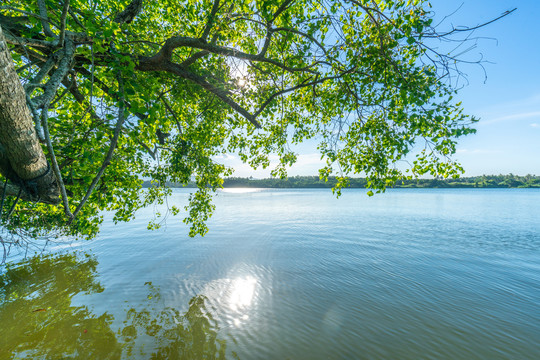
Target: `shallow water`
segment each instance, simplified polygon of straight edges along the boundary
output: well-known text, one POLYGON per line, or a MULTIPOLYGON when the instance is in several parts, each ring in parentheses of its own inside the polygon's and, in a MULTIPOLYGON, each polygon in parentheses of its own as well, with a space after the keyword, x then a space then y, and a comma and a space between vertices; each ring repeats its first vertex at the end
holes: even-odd
MULTIPOLYGON (((56 255, 36 258, 5 270, 0 287, 0 358, 62 358, 172 358, 209 358, 222 356, 245 359, 540 359, 540 191, 533 189, 397 189, 369 198, 360 190, 349 190, 337 201, 328 190, 229 190, 221 191, 216 200, 217 210, 209 225, 210 233, 203 238, 188 238, 186 227, 173 218, 160 231, 146 231, 146 225, 156 209, 142 210, 132 223, 115 225, 106 221, 100 236, 92 242, 79 242, 66 249, 53 249, 56 255)), ((179 189, 169 201, 184 204, 189 191, 179 189)))

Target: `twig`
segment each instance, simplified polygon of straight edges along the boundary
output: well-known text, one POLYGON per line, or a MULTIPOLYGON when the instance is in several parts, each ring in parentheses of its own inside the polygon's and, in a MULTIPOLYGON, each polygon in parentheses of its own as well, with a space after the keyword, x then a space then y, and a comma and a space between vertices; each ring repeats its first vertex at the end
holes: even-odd
POLYGON ((22 188, 20 188, 16 199, 7 215, 6 220, 7 221, 10 217, 14 211, 15 208, 21 196, 22 190, 22 188))
POLYGON ((6 177, 3 189, 1 201, 0 206, 0 220, 2 216, 2 215, 5 198, 7 187, 8 180, 6 177))

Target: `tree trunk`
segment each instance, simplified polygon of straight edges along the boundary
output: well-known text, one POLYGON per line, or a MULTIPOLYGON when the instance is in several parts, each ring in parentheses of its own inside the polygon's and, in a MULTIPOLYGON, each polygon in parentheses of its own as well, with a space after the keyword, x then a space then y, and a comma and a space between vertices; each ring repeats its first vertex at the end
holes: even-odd
POLYGON ((56 204, 60 203, 59 190, 54 173, 51 171, 38 139, 33 120, 26 102, 26 95, 14 67, 13 62, 0 25, 0 172, 23 190, 27 196, 36 201, 56 204))

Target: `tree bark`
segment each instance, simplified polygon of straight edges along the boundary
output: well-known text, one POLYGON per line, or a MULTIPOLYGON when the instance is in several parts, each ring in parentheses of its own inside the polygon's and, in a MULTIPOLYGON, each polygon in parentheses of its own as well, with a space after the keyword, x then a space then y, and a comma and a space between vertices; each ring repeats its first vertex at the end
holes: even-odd
POLYGON ((13 62, 0 25, 0 172, 15 184, 23 189, 26 194, 35 201, 57 204, 60 202, 59 191, 54 173, 51 171, 38 139, 33 120, 27 105, 25 92, 14 67, 13 62))

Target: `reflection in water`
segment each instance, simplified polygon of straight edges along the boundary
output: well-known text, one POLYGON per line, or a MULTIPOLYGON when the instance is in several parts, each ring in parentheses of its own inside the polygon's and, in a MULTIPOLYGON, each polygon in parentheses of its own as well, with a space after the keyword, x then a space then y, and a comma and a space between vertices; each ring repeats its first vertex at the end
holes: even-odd
POLYGON ((149 359, 225 359, 226 343, 217 337, 217 324, 206 307, 206 296, 196 296, 191 299, 188 310, 182 315, 176 308, 159 308, 160 290, 150 283, 144 284, 149 288, 148 301, 136 308, 132 307, 126 312, 124 321, 118 329, 113 326, 114 316, 106 313, 98 316, 85 306, 72 306, 72 297, 77 294, 96 294, 104 290, 95 279, 97 262, 93 256, 74 254, 38 256, 14 265, 8 265, 0 276, 0 320, 2 335, 0 339, 0 359, 52 359, 67 358, 90 359, 149 359))
POLYGON ((230 308, 234 311, 240 311, 250 306, 253 300, 257 283, 257 281, 253 276, 249 276, 245 278, 238 278, 233 280, 231 284, 231 293, 228 300, 230 305, 230 308))

